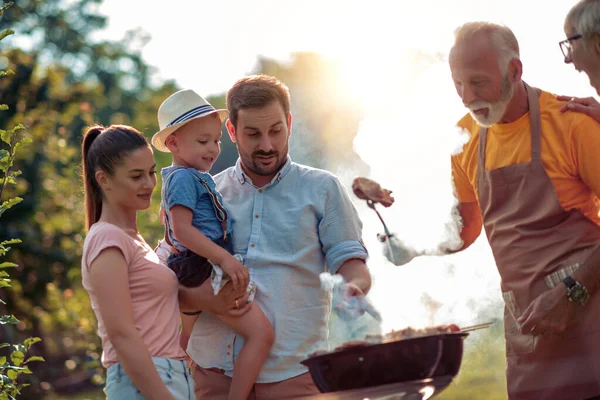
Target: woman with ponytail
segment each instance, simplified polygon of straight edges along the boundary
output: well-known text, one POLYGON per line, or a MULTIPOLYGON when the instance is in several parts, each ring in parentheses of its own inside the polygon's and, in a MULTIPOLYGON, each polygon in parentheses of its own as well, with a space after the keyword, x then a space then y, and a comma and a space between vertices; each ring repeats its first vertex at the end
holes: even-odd
POLYGON ((102 342, 102 364, 107 369, 106 394, 108 400, 141 399, 153 399, 190 400, 194 398, 193 381, 184 363, 185 355, 179 344, 178 280, 174 273, 160 262, 153 250, 138 232, 136 222, 137 211, 147 209, 150 205, 152 191, 156 185, 155 164, 150 146, 145 137, 135 129, 127 126, 114 125, 107 127, 97 126, 87 129, 82 144, 82 159, 87 225, 88 231, 83 248, 82 269, 83 285, 88 292, 98 321, 98 332, 102 342))

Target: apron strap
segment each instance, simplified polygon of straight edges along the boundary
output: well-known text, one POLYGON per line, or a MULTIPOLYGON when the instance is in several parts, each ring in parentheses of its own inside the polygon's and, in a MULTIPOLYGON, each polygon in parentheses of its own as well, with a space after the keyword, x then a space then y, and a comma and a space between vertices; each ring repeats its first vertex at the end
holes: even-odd
MULTIPOLYGON (((539 100, 538 95, 536 90, 523 81, 528 97, 531 138, 531 161, 541 161, 541 120, 539 100)), ((486 153, 485 153, 487 137, 487 128, 483 127, 480 127, 480 139, 478 151, 478 170, 481 174, 485 169, 485 161, 486 153)))
POLYGON ((536 89, 530 87, 527 83, 523 82, 527 92, 529 105, 531 140, 531 157, 532 161, 541 161, 541 120, 539 100, 536 89))

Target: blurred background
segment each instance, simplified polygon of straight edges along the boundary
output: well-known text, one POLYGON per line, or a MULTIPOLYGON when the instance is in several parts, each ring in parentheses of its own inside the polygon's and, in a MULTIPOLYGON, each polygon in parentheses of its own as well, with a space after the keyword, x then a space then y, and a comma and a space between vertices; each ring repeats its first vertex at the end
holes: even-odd
MULTIPOLYGON (((578 96, 595 95, 586 78, 564 63, 557 42, 563 39, 562 20, 575 1, 459 0, 402 1, 306 0, 221 0, 217 2, 116 0, 17 0, 0 20, 0 30, 11 28, 17 33, 0 43, 0 69, 13 69, 16 75, 0 80, 0 101, 10 108, 0 113, 0 130, 21 121, 33 143, 21 156, 15 167, 23 171, 18 184, 5 195, 20 195, 25 200, 2 216, 0 239, 19 236, 24 241, 10 252, 10 260, 19 264, 11 290, 1 290, 0 314, 13 313, 21 322, 17 325, 0 325, 0 342, 16 342, 33 335, 44 339, 31 350, 47 361, 33 366, 34 374, 27 377, 32 384, 22 399, 100 399, 104 377, 94 315, 81 285, 80 260, 85 231, 80 165, 80 146, 83 130, 91 124, 130 124, 150 137, 157 129, 157 108, 168 95, 181 88, 192 88, 218 107, 224 107, 224 94, 236 79, 253 72, 274 75, 290 86, 294 119, 290 153, 294 161, 335 172, 347 186, 355 176, 368 176, 394 191, 396 205, 382 213, 389 226, 401 239, 424 250, 456 237, 449 157, 464 139, 453 124, 466 112, 453 88, 446 59, 454 28, 468 20, 490 20, 511 26, 520 42, 526 82, 554 93, 578 96)), ((372 330, 387 330, 452 322, 465 325, 496 321, 491 328, 471 335, 466 341, 463 368, 453 386, 441 395, 441 399, 506 399, 499 277, 484 235, 464 253, 443 257, 419 257, 403 268, 387 263, 375 235, 383 230, 375 214, 354 197, 362 219, 374 282, 370 298, 385 318, 381 327, 365 317, 351 324, 332 319, 332 345, 372 330)), ((138 215, 140 230, 151 246, 163 235, 158 215, 160 191, 156 189, 151 209, 138 215)), ((216 173, 235 163, 238 153, 224 131, 222 153, 211 172, 216 173)), ((168 156, 155 153, 159 168, 168 164, 168 156)))

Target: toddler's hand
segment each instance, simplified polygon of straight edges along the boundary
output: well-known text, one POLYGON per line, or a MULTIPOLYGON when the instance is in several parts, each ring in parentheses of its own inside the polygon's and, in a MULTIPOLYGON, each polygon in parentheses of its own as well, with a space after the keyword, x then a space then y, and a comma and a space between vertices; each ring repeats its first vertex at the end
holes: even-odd
POLYGON ((238 289, 239 287, 246 288, 249 283, 249 272, 247 268, 236 258, 234 256, 226 257, 226 260, 219 265, 229 276, 235 289, 238 289))

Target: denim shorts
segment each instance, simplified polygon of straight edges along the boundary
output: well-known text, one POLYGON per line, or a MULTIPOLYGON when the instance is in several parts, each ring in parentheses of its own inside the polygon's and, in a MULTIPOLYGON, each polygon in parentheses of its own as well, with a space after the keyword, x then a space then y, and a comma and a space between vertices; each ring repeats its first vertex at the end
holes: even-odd
MULTIPOLYGON (((153 357, 152 360, 162 380, 165 384, 176 400, 195 400, 194 387, 194 382, 191 374, 187 368, 185 361, 153 357)), ((110 366, 107 371, 106 385, 104 391, 108 400, 145 400, 146 398, 138 389, 127 375, 120 362, 110 366)))

